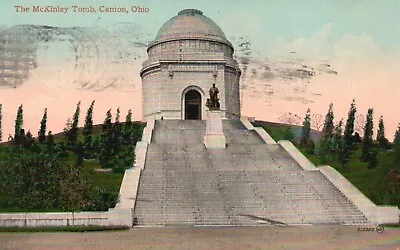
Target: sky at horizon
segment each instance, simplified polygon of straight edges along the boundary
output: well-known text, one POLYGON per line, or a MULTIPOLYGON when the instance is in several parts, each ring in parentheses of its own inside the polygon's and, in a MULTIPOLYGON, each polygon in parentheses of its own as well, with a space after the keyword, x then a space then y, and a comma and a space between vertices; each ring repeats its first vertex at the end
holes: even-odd
POLYGON ((312 113, 325 115, 330 102, 334 103, 335 121, 346 117, 352 99, 355 98, 359 113, 365 115, 369 107, 374 108, 375 130, 380 116, 384 117, 387 137, 391 140, 400 121, 400 89, 397 82, 400 78, 400 28, 400 1, 346 0, 330 1, 324 0, 289 1, 265 0, 230 1, 192 0, 141 0, 135 1, 89 0, 85 1, 59 0, 46 1, 40 0, 12 0, 0 2, 0 36, 17 38, 16 47, 27 47, 34 57, 33 64, 23 81, 14 86, 9 79, 0 79, 0 101, 3 105, 3 140, 13 133, 15 116, 18 106, 23 102, 26 128, 36 135, 44 108, 49 108, 48 129, 57 132, 62 131, 67 119, 72 116, 77 102, 82 101, 81 125, 90 102, 95 99, 95 123, 102 123, 107 109, 112 108, 114 114, 119 105, 123 116, 132 108, 135 119, 141 119, 141 81, 139 75, 141 64, 147 57, 146 46, 156 35, 161 26, 181 10, 187 8, 198 9, 220 26, 235 48, 235 56, 242 70, 241 86, 242 114, 262 120, 277 121, 283 114, 291 112, 303 117, 308 107, 312 113), (101 6, 130 8, 134 5, 149 8, 149 13, 72 13, 71 5, 85 7, 92 6, 96 9, 101 6), (26 13, 16 12, 15 5, 34 6, 60 6, 69 8, 68 13, 26 13), (59 28, 56 34, 42 28, 36 30, 34 25, 46 25, 59 28))

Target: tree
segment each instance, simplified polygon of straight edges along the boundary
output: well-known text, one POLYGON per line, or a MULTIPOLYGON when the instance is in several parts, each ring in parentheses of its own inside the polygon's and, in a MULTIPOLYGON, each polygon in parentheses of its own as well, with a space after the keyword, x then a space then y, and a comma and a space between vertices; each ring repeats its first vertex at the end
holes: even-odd
POLYGON ((307 109, 307 110, 303 123, 302 129, 302 133, 300 143, 301 146, 306 146, 309 144, 310 138, 310 122, 311 120, 310 109, 307 109))
POLYGON ((26 140, 24 142, 24 146, 30 147, 30 145, 31 147, 33 143, 34 145, 34 139, 32 133, 30 131, 29 129, 25 136, 26 140))
POLYGON ((353 136, 353 142, 354 144, 358 144, 362 142, 362 140, 360 134, 357 132, 355 132, 353 136))
POLYGON ((38 139, 40 143, 44 143, 46 139, 46 133, 47 117, 47 108, 45 108, 43 116, 41 122, 40 129, 38 133, 38 139))
POLYGON ((291 126, 287 126, 284 133, 284 140, 293 141, 294 139, 294 134, 292 130, 291 126))
POLYGON ((400 123, 395 133, 393 144, 394 156, 393 162, 391 165, 391 167, 388 172, 386 177, 387 183, 388 186, 390 191, 395 197, 399 197, 398 193, 400 193, 400 123))
POLYGON ((65 123, 65 128, 63 130, 67 135, 68 133, 72 127, 72 123, 71 118, 68 118, 66 124, 65 123))
POLYGON ((17 115, 15 123, 15 133, 13 134, 17 135, 20 135, 21 131, 21 130, 23 127, 23 105, 21 104, 18 109, 17 114, 17 115))
POLYGON ((95 100, 93 100, 87 111, 85 119, 85 122, 83 130, 83 135, 86 137, 90 135, 92 135, 93 131, 93 111, 95 100))
POLYGON ((112 135, 114 139, 114 146, 117 150, 122 140, 122 127, 120 121, 120 110, 118 106, 117 111, 114 125, 113 126, 112 131, 113 135, 112 135))
POLYGON ((0 104, 0 143, 2 140, 2 104, 0 104))
POLYGON ((394 153, 395 153, 394 164, 398 169, 400 172, 400 124, 399 124, 397 129, 395 133, 393 144, 394 153))
POLYGON ((368 160, 368 156, 372 148, 373 144, 373 109, 371 108, 369 108, 367 114, 365 127, 364 127, 363 146, 362 150, 361 159, 362 161, 366 161, 368 160))
POLYGON ((334 118, 333 107, 333 103, 330 103, 328 111, 325 117, 325 119, 322 131, 322 136, 326 138, 331 138, 333 133, 334 128, 334 124, 333 122, 334 118))
POLYGON ((50 132, 49 130, 47 137, 47 144, 50 145, 54 145, 54 137, 51 130, 50 132))
POLYGON ((93 124, 93 110, 95 101, 93 100, 87 111, 83 130, 84 140, 83 153, 81 154, 85 156, 84 157, 88 159, 93 158, 92 148, 92 144, 93 124))
POLYGON ((103 123, 102 127, 102 131, 105 132, 111 130, 112 126, 112 118, 111 109, 109 109, 106 113, 106 117, 103 123))
POLYGON ((362 114, 356 114, 354 124, 354 132, 358 132, 358 134, 362 134, 364 130, 365 120, 365 116, 362 114))
POLYGON ((296 114, 294 114, 290 112, 284 114, 280 117, 278 118, 280 122, 291 125, 300 125, 301 121, 301 118, 296 114))
POLYGON ((77 142, 76 146, 74 151, 77 157, 76 159, 75 166, 77 166, 82 167, 83 165, 84 151, 84 147, 83 143, 79 142, 77 142))
POLYGON ((79 101, 76 108, 75 112, 73 116, 72 126, 68 133, 68 139, 71 145, 74 147, 77 141, 78 133, 78 128, 80 112, 80 106, 81 102, 79 101))
POLYGON ((370 149, 369 150, 366 155, 366 159, 368 166, 369 169, 375 168, 378 164, 378 149, 376 145, 372 145, 370 149))
POLYGON ((398 126, 398 127, 395 133, 393 143, 396 144, 400 144, 400 122, 398 126))
POLYGON ((130 108, 126 116, 124 127, 124 133, 123 131, 124 137, 124 141, 125 143, 129 143, 133 138, 133 129, 132 116, 132 112, 130 108))
POLYGON ((343 119, 341 119, 336 125, 334 129, 332 137, 333 147, 333 153, 334 151, 337 155, 339 153, 341 148, 342 148, 342 138, 343 128, 342 130, 343 123, 343 119))
MULTIPOLYGON (((17 116, 15 122, 15 126, 14 139, 16 144, 19 144, 22 134, 21 132, 23 128, 23 105, 21 104, 18 109, 17 114, 17 116)), ((22 135, 25 136, 25 134, 22 135)))
POLYGON ((333 132, 331 137, 325 136, 322 137, 318 144, 317 152, 318 152, 319 159, 320 159, 322 163, 329 163, 337 159, 338 159, 340 151, 342 147, 343 142, 342 141, 342 132, 343 120, 340 120, 334 127, 333 132))
POLYGON ((379 120, 378 131, 377 130, 377 135, 376 139, 379 145, 382 149, 386 149, 389 148, 389 142, 387 138, 385 136, 385 129, 384 125, 383 116, 381 116, 379 120))
POLYGON ((107 111, 105 120, 104 121, 102 126, 102 130, 103 130, 101 142, 100 157, 100 163, 103 168, 111 168, 112 166, 112 159, 114 155, 115 151, 113 134, 112 119, 111 109, 107 111))
POLYGON ((115 123, 119 123, 120 121, 120 109, 118 106, 115 120, 115 123))
POLYGON ((317 131, 321 131, 320 130, 323 125, 322 120, 323 122, 323 116, 320 114, 312 114, 311 119, 311 127, 317 130, 317 131))
POLYGON ((343 138, 343 146, 339 156, 339 159, 343 165, 343 166, 347 166, 347 165, 350 160, 352 154, 353 146, 353 139, 354 125, 356 110, 356 106, 354 98, 351 104, 350 109, 348 113, 348 117, 346 123, 343 138))

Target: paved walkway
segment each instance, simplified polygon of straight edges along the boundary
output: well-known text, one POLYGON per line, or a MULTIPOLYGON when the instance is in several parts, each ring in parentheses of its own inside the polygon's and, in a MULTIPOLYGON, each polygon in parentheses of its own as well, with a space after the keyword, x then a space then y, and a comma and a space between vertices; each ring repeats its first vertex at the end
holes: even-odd
POLYGON ((357 227, 348 227, 338 226, 278 227, 268 226, 264 227, 175 227, 153 228, 135 228, 129 231, 75 233, 0 233, 0 249, 53 249, 57 250, 66 249, 102 249, 106 250, 129 249, 395 249, 400 250, 400 228, 386 228, 383 233, 359 231, 357 227))

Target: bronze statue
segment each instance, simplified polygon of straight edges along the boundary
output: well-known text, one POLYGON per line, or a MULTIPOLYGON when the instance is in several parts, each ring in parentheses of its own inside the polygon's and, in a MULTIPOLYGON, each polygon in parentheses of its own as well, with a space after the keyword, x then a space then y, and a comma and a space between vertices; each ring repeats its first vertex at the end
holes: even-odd
POLYGON ((207 99, 206 106, 211 110, 218 110, 220 109, 220 105, 218 95, 219 91, 217 87, 213 84, 209 91, 210 98, 207 99))

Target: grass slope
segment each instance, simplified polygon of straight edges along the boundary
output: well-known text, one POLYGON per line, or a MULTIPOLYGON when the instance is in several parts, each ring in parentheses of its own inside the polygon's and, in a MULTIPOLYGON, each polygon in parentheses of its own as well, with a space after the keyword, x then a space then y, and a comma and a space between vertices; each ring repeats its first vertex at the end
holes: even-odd
MULTIPOLYGON (((332 162, 329 164, 342 174, 345 177, 356 187, 377 205, 391 205, 400 206, 400 202, 389 195, 389 191, 386 182, 387 164, 393 160, 393 153, 390 151, 383 151, 379 152, 379 165, 374 169, 369 169, 366 163, 359 160, 361 153, 361 148, 359 144, 354 152, 347 168, 343 168, 339 162, 332 162)), ((254 126, 262 127, 277 141, 284 139, 285 132, 288 126, 292 127, 293 132, 295 136, 294 141, 299 141, 301 133, 301 127, 284 124, 266 122, 262 121, 254 121, 254 126)), ((307 153, 305 149, 296 145, 303 154, 316 166, 327 165, 322 163, 320 159, 316 155, 307 153)), ((318 141, 320 136, 320 132, 313 130, 311 133, 313 141, 318 141)))
MULTIPOLYGON (((124 174, 119 173, 115 173, 111 171, 95 171, 101 169, 100 163, 98 159, 88 160, 84 159, 81 174, 86 175, 92 184, 102 189, 113 191, 118 193, 121 185, 124 174)), ((0 212, 4 213, 9 212, 62 212, 62 210, 47 210, 43 209, 37 210, 32 210, 27 211, 26 209, 18 208, 10 208, 0 207, 0 212)), ((69 152, 63 167, 68 166, 73 166, 76 161, 76 155, 71 152, 69 152)), ((61 132, 53 135, 56 143, 64 142, 67 143, 67 137, 65 132, 61 132)), ((93 126, 93 139, 101 136, 102 132, 102 125, 98 124, 93 126)), ((4 149, 8 146, 8 142, 0 143, 0 158, 5 157, 4 153, 4 149)), ((139 129, 143 129, 146 123, 138 122, 133 122, 134 127, 139 129)), ((79 128, 78 133, 78 141, 84 142, 84 138, 82 134, 84 128, 79 128)), ((37 138, 34 139, 37 141, 37 138)))

